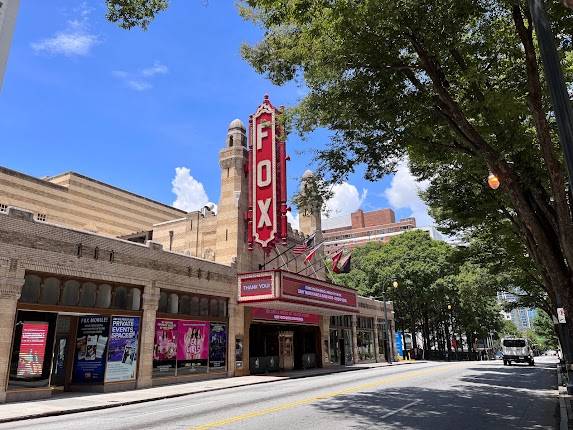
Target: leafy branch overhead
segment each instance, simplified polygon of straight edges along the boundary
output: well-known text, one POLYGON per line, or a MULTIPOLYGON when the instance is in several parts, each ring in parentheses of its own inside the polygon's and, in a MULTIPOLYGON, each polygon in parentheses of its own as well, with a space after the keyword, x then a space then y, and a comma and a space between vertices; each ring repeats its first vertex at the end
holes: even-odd
MULTIPOLYGON (((323 126, 335 134, 330 144, 318 152, 317 158, 322 170, 337 179, 343 178, 362 164, 366 167, 366 179, 378 179, 394 169, 397 161, 407 153, 412 172, 420 179, 429 180, 430 185, 424 195, 440 228, 449 233, 472 235, 493 225, 503 226, 503 240, 499 244, 509 249, 512 259, 520 253, 529 260, 528 272, 550 301, 553 313, 559 296, 566 308, 573 309, 573 218, 567 178, 540 62, 530 11, 526 0, 371 0, 355 1, 341 0, 306 2, 295 0, 246 0, 241 3, 241 14, 266 29, 259 43, 242 47, 243 56, 258 71, 278 85, 302 79, 309 91, 294 111, 294 125, 303 134, 323 126), (485 181, 490 171, 500 179, 501 187, 495 191, 489 189, 485 181)), ((571 11, 555 1, 545 3, 565 69, 565 81, 573 81, 573 22, 571 11)))
POLYGON ((106 18, 110 21, 118 24, 121 28, 128 29, 135 27, 139 27, 146 30, 157 14, 167 9, 169 5, 169 0, 106 0, 107 11, 106 18))

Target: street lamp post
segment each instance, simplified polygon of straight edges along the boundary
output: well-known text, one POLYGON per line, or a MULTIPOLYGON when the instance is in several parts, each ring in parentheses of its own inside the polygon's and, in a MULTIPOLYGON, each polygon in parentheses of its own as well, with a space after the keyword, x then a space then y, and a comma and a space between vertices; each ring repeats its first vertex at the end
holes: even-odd
MULTIPOLYGON (((388 363, 391 364, 392 362, 389 332, 388 321, 388 315, 386 299, 386 284, 382 284, 382 298, 384 309, 384 336, 383 340, 384 344, 384 352, 388 363)), ((398 287, 398 283, 395 279, 392 283, 393 287, 396 288, 398 287)), ((371 295, 370 299, 380 299, 377 297, 372 297, 371 295)))

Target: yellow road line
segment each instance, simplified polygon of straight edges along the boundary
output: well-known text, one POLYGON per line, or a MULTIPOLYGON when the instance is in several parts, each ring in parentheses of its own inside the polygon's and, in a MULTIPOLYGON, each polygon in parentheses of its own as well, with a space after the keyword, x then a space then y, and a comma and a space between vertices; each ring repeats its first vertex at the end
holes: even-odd
POLYGON ((333 391, 291 402, 286 403, 279 405, 262 409, 228 418, 192 427, 190 430, 205 430, 223 426, 250 419, 291 409, 338 396, 355 393, 364 390, 395 382, 399 382, 421 376, 447 370, 456 364, 451 364, 432 368, 397 374, 398 375, 390 375, 379 380, 354 386, 341 390, 333 391))

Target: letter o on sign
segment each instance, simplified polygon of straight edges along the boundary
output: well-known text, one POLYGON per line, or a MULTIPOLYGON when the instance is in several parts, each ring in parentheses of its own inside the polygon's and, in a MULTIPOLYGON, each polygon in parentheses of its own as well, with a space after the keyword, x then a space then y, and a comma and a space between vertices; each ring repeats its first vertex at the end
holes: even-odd
POLYGON ((271 164, 270 160, 261 160, 257 165, 257 187, 263 187, 268 186, 271 182, 271 164), (263 170, 264 172, 264 180, 263 177, 263 170))

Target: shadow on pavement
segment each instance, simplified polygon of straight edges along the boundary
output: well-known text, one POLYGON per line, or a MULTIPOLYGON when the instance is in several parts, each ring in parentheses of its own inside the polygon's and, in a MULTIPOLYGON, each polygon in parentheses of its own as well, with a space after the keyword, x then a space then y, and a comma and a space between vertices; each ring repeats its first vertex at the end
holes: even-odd
MULTIPOLYGON (((319 403, 313 406, 326 413, 334 420, 339 416, 341 420, 350 419, 355 424, 350 428, 403 429, 554 429, 559 426, 558 403, 556 391, 552 391, 556 386, 555 365, 541 365, 534 367, 503 367, 486 365, 469 368, 460 379, 453 378, 453 384, 448 386, 445 378, 443 388, 412 387, 403 387, 380 389, 376 391, 337 397, 325 402, 319 403)), ((432 381, 432 385, 440 381, 432 381)))

